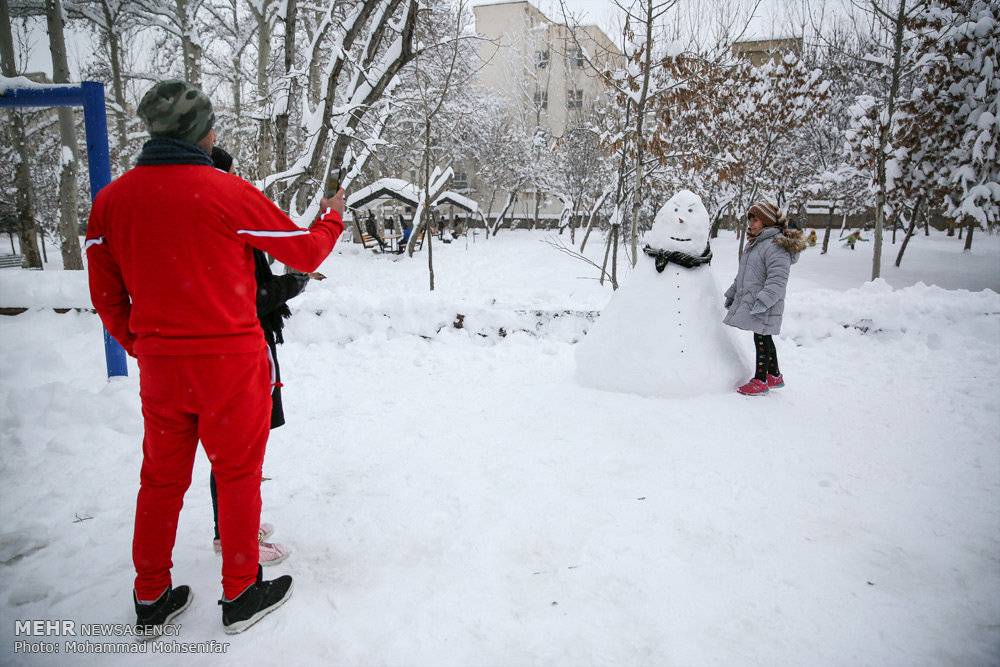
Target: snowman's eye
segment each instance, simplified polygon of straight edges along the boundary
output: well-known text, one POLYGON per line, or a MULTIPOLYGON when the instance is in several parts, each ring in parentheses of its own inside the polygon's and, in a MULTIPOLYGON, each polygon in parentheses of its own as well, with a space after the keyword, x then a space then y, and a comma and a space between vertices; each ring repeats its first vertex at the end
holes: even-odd
POLYGON ((689 208, 688 211, 689 213, 693 213, 693 209, 691 208, 689 208))
POLYGON ((675 208, 675 212, 677 212, 680 210, 677 208, 675 208))

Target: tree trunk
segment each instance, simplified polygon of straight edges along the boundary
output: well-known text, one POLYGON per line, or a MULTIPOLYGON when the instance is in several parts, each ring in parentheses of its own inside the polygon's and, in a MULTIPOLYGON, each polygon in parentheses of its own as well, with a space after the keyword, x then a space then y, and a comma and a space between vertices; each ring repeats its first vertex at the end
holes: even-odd
POLYGON ((496 237, 510 209, 515 205, 517 197, 517 188, 513 188, 509 193, 507 201, 494 222, 492 230, 488 228, 487 231, 487 238, 496 237))
POLYGON ((964 225, 959 225, 958 228, 958 240, 963 240, 964 230, 965 229, 964 225))
POLYGON ((971 252, 973 239, 973 234, 976 227, 976 223, 975 219, 970 218, 968 225, 968 233, 966 234, 965 243, 964 247, 963 252, 971 252))
MULTIPOLYGON (((537 229, 539 221, 539 215, 540 205, 542 194, 540 190, 536 189, 534 195, 534 201, 532 223, 532 230, 537 229)), ((560 228, 560 235, 562 230, 560 228)))
POLYGON ((723 209, 720 209, 716 214, 711 224, 710 229, 709 238, 710 240, 718 238, 719 229, 721 222, 723 213, 723 209))
POLYGON ((112 16, 108 0, 102 0, 101 7, 108 29, 105 35, 108 43, 112 81, 112 94, 115 102, 114 117, 116 136, 118 174, 124 173, 129 167, 127 120, 127 109, 124 89, 125 85, 123 76, 121 36, 118 31, 119 27, 116 23, 116 18, 112 16))
POLYGON ((257 78, 256 83, 257 111, 259 115, 258 135, 257 178, 262 179, 271 174, 273 157, 272 153, 271 118, 272 111, 270 103, 270 97, 268 73, 268 67, 271 57, 271 27, 268 17, 268 3, 263 3, 261 13, 255 15, 257 22, 257 78))
POLYGON ((946 225, 946 236, 951 237, 955 237, 955 225, 953 220, 949 220, 946 225))
POLYGON ((201 77, 202 72, 201 67, 202 47, 194 36, 197 29, 195 18, 190 12, 190 0, 174 0, 181 34, 181 42, 185 75, 188 82, 200 88, 202 84, 201 77))
POLYGON ((606 241, 602 265, 602 271, 600 277, 600 284, 603 286, 605 278, 607 275, 607 267, 611 248, 612 236, 610 229, 606 241))
POLYGON ((31 174, 29 168, 29 162, 33 157, 28 149, 24 121, 20 111, 13 110, 9 113, 13 117, 12 131, 14 146, 18 154, 18 161, 15 172, 15 183, 16 189, 15 204, 18 223, 18 232, 21 252, 25 259, 24 263, 27 268, 42 268, 42 260, 38 250, 37 231, 34 216, 34 207, 31 174))
POLYGON ((828 250, 832 227, 835 208, 835 205, 830 205, 828 212, 828 219, 826 228, 824 234, 821 252, 821 254, 826 254, 828 250))
POLYGON ((617 262, 620 224, 615 224, 612 229, 612 264, 611 279, 613 290, 618 290, 617 269, 617 262))
MULTIPOLYGON (((79 157, 73 108, 60 106, 57 110, 60 133, 60 172, 58 193, 59 201, 59 240, 64 269, 71 270, 82 270, 83 266, 79 238, 79 226, 77 210, 77 168, 79 157)), ((64 17, 62 0, 45 0, 45 8, 54 83, 69 83, 69 71, 64 34, 64 17)))
POLYGON ((580 252, 583 253, 592 230, 594 222, 597 217, 598 212, 606 199, 610 195, 610 191, 605 190, 597 199, 590 213, 585 233, 581 243, 580 252))
POLYGON ((433 235, 429 226, 431 201, 430 196, 430 159, 431 147, 430 143, 431 125, 431 121, 429 117, 425 120, 424 165, 424 204, 422 214, 422 220, 426 236, 430 291, 434 291, 434 272, 432 256, 432 241, 433 235))
MULTIPOLYGON (((12 109, 8 112, 12 122, 9 130, 12 142, 17 154, 15 173, 15 207, 18 224, 18 233, 21 252, 25 259, 25 265, 29 268, 42 268, 42 261, 38 250, 36 228, 34 217, 32 184, 28 161, 33 157, 28 151, 24 120, 19 110, 12 109)), ((0 0, 0 68, 5 77, 17 77, 16 63, 13 45, 8 0, 0 0)))
POLYGON ((585 229, 583 238, 581 242, 580 252, 583 253, 592 230, 593 223, 595 218, 596 213, 592 213, 588 218, 588 223, 585 229))
POLYGON ((887 183, 885 150, 890 141, 896 101, 899 87, 905 20, 906 0, 899 0, 897 15, 895 21, 894 48, 890 85, 886 102, 886 121, 880 129, 876 160, 876 180, 878 187, 876 202, 872 269, 871 280, 880 278, 884 220, 887 195, 887 183))
POLYGON ((902 259, 909 242, 913 235, 916 227, 922 198, 918 198, 917 202, 913 208, 911 220, 904 238, 894 266, 898 267, 897 268, 901 266, 902 259))
POLYGON ((929 214, 925 214, 924 217, 924 226, 925 236, 929 237, 930 236, 929 227, 929 218, 930 218, 929 214))
POLYGON ((710 229, 709 239, 717 239, 722 220, 724 216, 725 212, 729 205, 729 202, 719 208, 712 222, 710 229))
MULTIPOLYGON (((277 111, 275 119, 275 165, 278 172, 285 171, 288 167, 288 130, 290 115, 289 109, 295 90, 293 73, 296 42, 297 18, 297 0, 286 0, 284 21, 285 29, 283 48, 285 82, 282 84, 288 88, 282 92, 283 103, 277 111)), ((284 189, 279 197, 279 204, 283 209, 288 210, 290 201, 290 194, 284 189)))
POLYGON ((654 0, 646 0, 645 5, 646 12, 645 23, 645 64, 639 100, 636 105, 636 141, 635 180, 631 216, 631 260, 632 266, 636 266, 638 254, 638 216, 642 201, 644 146, 643 134, 644 128, 644 118, 650 81, 652 66, 653 34, 654 28, 654 0))

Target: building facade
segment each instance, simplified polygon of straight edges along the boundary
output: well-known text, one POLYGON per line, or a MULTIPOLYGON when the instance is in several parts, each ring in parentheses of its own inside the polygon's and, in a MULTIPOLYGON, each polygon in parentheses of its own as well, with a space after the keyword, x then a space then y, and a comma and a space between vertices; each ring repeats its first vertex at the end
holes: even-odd
MULTIPOLYGON (((512 113, 520 115, 527 132, 543 129, 547 142, 555 142, 577 127, 584 126, 595 109, 608 103, 608 91, 597 72, 621 57, 620 50, 597 25, 579 26, 575 37, 565 24, 552 20, 530 2, 521 0, 478 4, 474 9, 476 34, 482 38, 479 44, 480 69, 477 76, 477 84, 506 101, 512 113)), ((550 220, 559 217, 563 207, 558 200, 544 193, 527 191, 518 193, 512 217, 520 220, 533 219, 550 220)), ((474 160, 458 172, 459 179, 482 198, 484 188, 477 178, 474 160)), ((505 195, 500 202, 494 202, 489 217, 495 217, 506 202, 505 195)), ((480 201, 485 210, 491 202, 480 201)))

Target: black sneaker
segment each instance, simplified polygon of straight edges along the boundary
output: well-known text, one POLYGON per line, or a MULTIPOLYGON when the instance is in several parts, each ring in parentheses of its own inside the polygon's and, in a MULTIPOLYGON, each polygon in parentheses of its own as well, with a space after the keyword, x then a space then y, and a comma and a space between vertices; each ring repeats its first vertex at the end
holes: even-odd
POLYGON ((239 597, 231 601, 220 600, 219 604, 223 607, 223 619, 224 631, 228 634, 236 634, 242 632, 282 605, 291 596, 293 580, 291 576, 285 575, 269 581, 262 581, 262 569, 259 565, 256 582, 247 588, 239 597))
POLYGON ((133 590, 133 597, 136 614, 136 641, 148 641, 163 635, 164 627, 189 607, 193 599, 193 594, 188 586, 180 586, 166 590, 153 604, 140 604, 133 590))

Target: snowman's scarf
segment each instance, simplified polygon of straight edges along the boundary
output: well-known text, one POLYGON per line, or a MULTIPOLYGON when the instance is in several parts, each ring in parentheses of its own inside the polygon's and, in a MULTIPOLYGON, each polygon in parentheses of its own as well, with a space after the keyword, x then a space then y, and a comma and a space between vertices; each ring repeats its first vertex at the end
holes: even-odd
POLYGON ((698 267, 710 263, 712 258, 710 243, 708 243, 705 250, 700 256, 695 256, 677 251, 670 251, 653 248, 647 244, 643 249, 643 252, 655 260, 655 267, 658 273, 662 273, 670 262, 688 269, 698 267))

